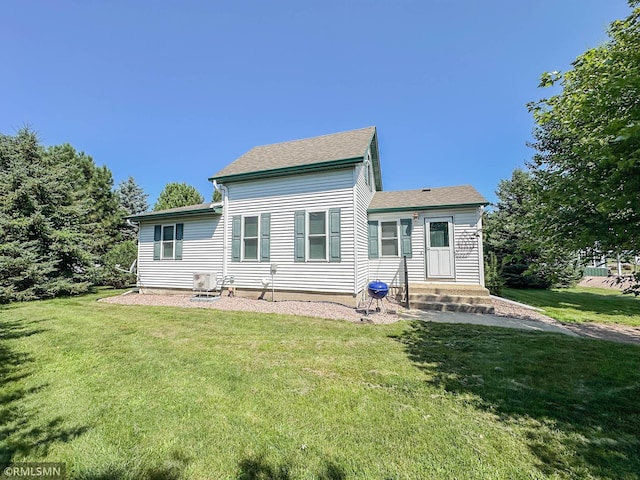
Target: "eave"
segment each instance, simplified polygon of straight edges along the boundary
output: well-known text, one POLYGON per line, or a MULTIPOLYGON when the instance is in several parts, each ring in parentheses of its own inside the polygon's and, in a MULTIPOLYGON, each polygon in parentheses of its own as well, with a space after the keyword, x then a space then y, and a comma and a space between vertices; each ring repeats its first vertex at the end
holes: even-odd
POLYGON ((221 183, 226 183, 267 178, 270 178, 298 174, 310 173, 348 167, 354 165, 363 161, 364 157, 355 157, 351 158, 343 159, 304 165, 291 166, 268 170, 248 172, 244 173, 221 176, 212 177, 207 180, 214 181, 221 183))
POLYGON ((179 218, 195 216, 200 216, 204 214, 209 214, 220 215, 222 212, 222 206, 216 206, 214 207, 208 207, 185 211, 171 212, 172 211, 166 212, 161 211, 157 212, 152 212, 136 215, 131 215, 123 218, 133 221, 141 221, 172 218, 179 218))
POLYGON ((387 213, 409 211, 427 211, 432 210, 453 209, 468 208, 485 206, 490 204, 487 202, 483 202, 481 203, 453 204, 447 205, 419 206, 388 207, 380 208, 368 209, 367 213, 371 214, 380 213, 387 213))

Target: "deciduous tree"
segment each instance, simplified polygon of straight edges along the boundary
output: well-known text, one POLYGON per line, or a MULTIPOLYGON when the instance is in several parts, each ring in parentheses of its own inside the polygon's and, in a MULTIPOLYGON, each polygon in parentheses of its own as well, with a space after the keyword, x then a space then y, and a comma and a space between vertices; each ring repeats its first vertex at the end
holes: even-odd
POLYGON ((588 50, 573 62, 573 68, 565 73, 552 72, 542 75, 541 86, 560 85, 563 90, 558 94, 531 104, 530 108, 538 126, 534 133, 535 139, 532 145, 537 151, 531 164, 541 205, 539 219, 544 235, 556 243, 587 251, 596 247, 606 252, 638 251, 640 235, 640 9, 637 1, 629 2, 633 10, 626 19, 613 22, 608 29, 609 40, 601 46, 588 50))
POLYGON ((192 186, 188 185, 185 183, 168 183, 161 192, 157 201, 154 207, 154 211, 162 210, 181 207, 198 204, 204 202, 204 197, 192 186))

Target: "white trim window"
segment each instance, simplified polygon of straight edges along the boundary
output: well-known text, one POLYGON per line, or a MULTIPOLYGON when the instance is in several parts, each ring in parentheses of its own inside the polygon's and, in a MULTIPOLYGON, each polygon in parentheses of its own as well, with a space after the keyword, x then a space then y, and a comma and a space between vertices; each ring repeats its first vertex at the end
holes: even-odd
POLYGON ((162 230, 162 240, 161 259, 173 259, 174 255, 175 225, 163 225, 162 230))
POLYGON ((258 215, 233 215, 232 220, 231 262, 238 262, 243 261, 254 262, 270 261, 270 226, 271 218, 270 213, 262 213, 258 215))
POLYGON ((173 224, 162 224, 154 225, 154 247, 153 260, 181 260, 182 256, 183 242, 184 224, 179 223, 173 224))
POLYGON ((250 261, 257 261, 259 257, 259 249, 260 225, 259 216, 243 216, 242 235, 243 260, 250 261))
POLYGON ((398 227, 399 223, 396 219, 392 221, 380 221, 380 248, 381 256, 386 257, 398 257, 400 249, 399 244, 399 229, 398 227))
POLYGON ((308 212, 307 219, 307 229, 308 233, 307 237, 308 253, 307 259, 311 261, 327 261, 327 246, 328 242, 327 227, 327 211, 316 211, 314 212, 308 212))
POLYGON ((294 212, 294 262, 341 262, 341 208, 330 208, 326 210, 311 211, 301 210, 294 212))

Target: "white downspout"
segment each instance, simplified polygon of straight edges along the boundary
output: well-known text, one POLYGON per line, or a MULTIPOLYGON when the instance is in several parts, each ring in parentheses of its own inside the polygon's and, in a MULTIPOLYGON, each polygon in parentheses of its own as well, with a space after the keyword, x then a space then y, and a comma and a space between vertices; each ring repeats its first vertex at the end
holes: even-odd
POLYGON ((214 179, 213 184, 215 190, 219 191, 222 195, 223 211, 223 252, 222 265, 223 273, 222 271, 223 279, 227 277, 227 245, 228 241, 227 237, 228 229, 228 188, 222 184, 218 184, 214 179))
POLYGON ((483 224, 482 222, 484 207, 480 205, 479 210, 479 219, 477 223, 478 246, 479 264, 480 285, 485 288, 485 279, 484 262, 483 241, 483 237, 482 233, 483 229, 483 224))
POLYGON ((136 248, 137 252, 136 255, 136 259, 130 268, 130 273, 133 273, 134 264, 136 267, 136 287, 141 288, 140 276, 140 272, 139 268, 140 264, 139 260, 140 256, 140 222, 134 222, 127 218, 126 221, 127 226, 136 229, 136 248))

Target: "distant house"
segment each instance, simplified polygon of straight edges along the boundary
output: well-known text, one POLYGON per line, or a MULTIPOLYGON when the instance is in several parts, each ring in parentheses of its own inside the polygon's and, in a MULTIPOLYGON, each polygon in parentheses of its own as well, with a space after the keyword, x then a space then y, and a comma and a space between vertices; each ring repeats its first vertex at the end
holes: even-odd
POLYGON ((404 289, 404 256, 411 290, 423 295, 414 299, 416 303, 441 300, 428 295, 470 291, 484 296, 481 215, 487 200, 470 185, 405 191, 383 191, 376 127, 362 129, 253 148, 210 178, 223 195, 223 201, 130 216, 130 220, 139 224, 138 283, 141 292, 192 290, 194 272, 215 273, 219 281, 232 281, 237 294, 257 297, 266 288, 274 288, 276 299, 325 299, 354 306, 361 299, 370 280, 382 280, 396 290, 404 289), (271 285, 271 265, 277 270, 271 285))

